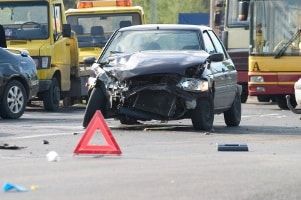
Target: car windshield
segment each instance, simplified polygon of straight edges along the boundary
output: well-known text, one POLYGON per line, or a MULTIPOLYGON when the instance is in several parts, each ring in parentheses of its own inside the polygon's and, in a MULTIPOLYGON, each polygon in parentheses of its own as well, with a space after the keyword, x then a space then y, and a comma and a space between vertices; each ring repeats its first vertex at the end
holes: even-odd
POLYGON ((44 2, 36 2, 32 3, 24 2, 6 2, 0 3, 0 11, 1 9, 0 15, 1 23, 5 29, 5 33, 7 40, 30 39, 47 39, 49 36, 48 26, 49 22, 48 17, 48 6, 46 1, 44 2))
POLYGON ((256 55, 262 54, 267 55, 275 55, 275 57, 279 57, 283 55, 289 56, 300 55, 301 45, 300 31, 299 31, 301 23, 301 1, 289 1, 259 0, 254 2, 252 9, 252 14, 257 17, 252 18, 252 22, 250 27, 251 41, 252 43, 251 54, 256 55))
POLYGON ((78 39, 78 43, 80 48, 84 47, 99 46, 103 47, 108 39, 114 31, 124 26, 137 25, 142 23, 139 13, 125 13, 103 14, 98 14, 94 14, 77 15, 73 15, 67 16, 67 21, 71 26, 72 30, 76 32, 78 39))
POLYGON ((109 57, 113 54, 120 53, 130 53, 142 51, 153 50, 197 50, 201 49, 200 45, 199 32, 195 31, 185 30, 129 30, 127 31, 121 31, 117 33, 113 40, 109 45, 102 56, 104 60, 109 57))

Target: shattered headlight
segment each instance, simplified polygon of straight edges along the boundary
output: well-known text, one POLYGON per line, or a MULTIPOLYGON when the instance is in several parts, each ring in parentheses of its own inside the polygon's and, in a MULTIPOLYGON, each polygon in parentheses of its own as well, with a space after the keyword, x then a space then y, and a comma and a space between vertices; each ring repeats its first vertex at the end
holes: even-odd
POLYGON ((89 77, 87 83, 86 82, 86 87, 93 87, 96 83, 96 78, 94 77, 89 77))
POLYGON ((176 85, 180 88, 186 91, 207 91, 208 89, 208 81, 204 80, 197 79, 193 78, 182 78, 178 84, 176 85))

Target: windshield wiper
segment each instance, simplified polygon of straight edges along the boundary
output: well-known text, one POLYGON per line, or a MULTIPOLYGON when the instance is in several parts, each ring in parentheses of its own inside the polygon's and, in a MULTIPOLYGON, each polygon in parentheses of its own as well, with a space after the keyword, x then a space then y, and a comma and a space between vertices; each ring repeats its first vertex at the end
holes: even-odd
POLYGON ((280 58, 284 53, 291 43, 300 35, 301 29, 298 29, 296 32, 290 39, 287 43, 285 43, 283 47, 278 51, 274 57, 276 58, 280 58))

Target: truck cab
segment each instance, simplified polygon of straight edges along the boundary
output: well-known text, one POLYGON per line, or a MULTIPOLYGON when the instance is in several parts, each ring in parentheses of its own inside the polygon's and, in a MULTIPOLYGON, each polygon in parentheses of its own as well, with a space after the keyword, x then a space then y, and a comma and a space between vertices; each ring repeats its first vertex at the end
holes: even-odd
MULTIPOLYGON (((76 36, 71 34, 71 26, 67 24, 64 5, 62 0, 0 0, 0 24, 4 26, 8 48, 27 49, 35 62, 37 67, 39 81, 40 85, 38 94, 38 98, 43 101, 45 109, 49 111, 57 111, 60 105, 60 100, 70 97, 75 98, 86 96, 87 91, 81 89, 80 76, 83 74, 79 66, 78 57, 78 47, 76 36)), ((82 81, 84 86, 85 80, 82 81)))
POLYGON ((79 53, 79 61, 81 66, 84 65, 84 58, 91 57, 98 58, 103 48, 107 41, 114 31, 122 27, 134 25, 145 24, 144 12, 141 6, 133 6, 133 5, 131 0, 100 0, 96 1, 82 1, 78 2, 76 9, 68 9, 65 13, 67 18, 67 22, 71 25, 71 29, 76 33, 78 39, 79 53))

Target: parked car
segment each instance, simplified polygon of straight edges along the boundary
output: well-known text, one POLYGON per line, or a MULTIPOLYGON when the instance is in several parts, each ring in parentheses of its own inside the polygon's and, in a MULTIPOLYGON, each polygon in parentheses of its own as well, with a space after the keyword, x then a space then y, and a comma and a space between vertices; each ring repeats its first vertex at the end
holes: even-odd
MULTIPOLYGON (((237 71, 232 61, 218 37, 211 28, 203 26, 171 24, 154 24, 152 25, 140 25, 123 28, 116 31, 109 40, 99 58, 92 66, 94 73, 90 79, 91 94, 83 117, 83 126, 87 127, 96 110, 100 110, 105 118, 112 118, 119 119, 122 124, 134 124, 141 121, 156 120, 169 121, 190 118, 195 130, 212 130, 215 115, 223 113, 226 126, 239 126, 241 119, 241 101, 240 96, 242 89, 237 83, 237 71)), ((87 65, 94 60, 86 58, 87 65)))
POLYGON ((24 50, 16 50, 10 49, 0 48, 0 117, 4 119, 14 119, 18 118, 22 116, 25 110, 28 101, 37 96, 39 85, 37 74, 36 64, 30 56, 28 52, 24 50))

